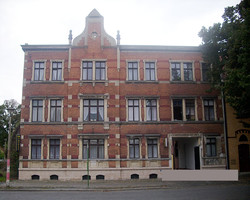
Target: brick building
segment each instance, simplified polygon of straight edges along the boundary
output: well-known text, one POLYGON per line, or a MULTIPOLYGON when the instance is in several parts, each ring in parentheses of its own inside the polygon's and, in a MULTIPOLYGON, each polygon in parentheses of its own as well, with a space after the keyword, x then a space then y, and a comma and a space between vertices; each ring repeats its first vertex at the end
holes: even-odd
POLYGON ((21 137, 19 179, 40 179, 81 180, 87 178, 87 164, 89 159, 89 174, 92 180, 99 179, 124 179, 137 178, 144 179, 160 177, 166 170, 179 169, 206 169, 225 168, 225 157, 221 100, 217 93, 208 93, 209 85, 206 81, 207 65, 202 62, 202 57, 199 47, 175 46, 155 46, 121 45, 119 31, 116 40, 105 32, 102 16, 94 9, 86 18, 86 26, 83 32, 73 40, 70 32, 68 45, 22 45, 25 54, 21 122, 21 137))

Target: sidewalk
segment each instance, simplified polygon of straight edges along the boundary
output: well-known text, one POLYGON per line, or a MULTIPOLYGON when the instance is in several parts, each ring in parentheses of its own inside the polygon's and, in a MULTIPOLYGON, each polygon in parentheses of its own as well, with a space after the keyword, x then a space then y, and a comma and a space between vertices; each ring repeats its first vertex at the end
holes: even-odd
POLYGON ((37 180, 23 181, 15 180, 10 182, 10 187, 7 188, 5 183, 0 183, 0 191, 8 190, 15 191, 38 191, 36 190, 43 191, 111 191, 130 190, 134 190, 157 189, 175 189, 191 187, 207 186, 212 185, 225 186, 237 184, 250 185, 250 174, 248 173, 244 175, 240 175, 239 181, 183 181, 163 181, 159 179, 151 180, 153 179, 147 180, 124 180, 114 181, 94 180, 90 181, 89 188, 86 181, 41 181, 37 180))

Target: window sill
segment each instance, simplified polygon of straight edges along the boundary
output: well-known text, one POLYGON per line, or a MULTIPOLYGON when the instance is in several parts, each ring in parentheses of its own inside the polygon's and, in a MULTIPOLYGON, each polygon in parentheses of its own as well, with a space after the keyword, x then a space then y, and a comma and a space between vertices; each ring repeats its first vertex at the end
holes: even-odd
POLYGON ((196 81, 170 81, 170 84, 196 84, 196 81))
POLYGON ((66 82, 62 81, 30 81, 30 84, 63 84, 66 82))
POLYGON ((159 81, 149 81, 145 80, 141 81, 142 80, 138 81, 140 80, 136 81, 135 79, 135 81, 131 80, 126 80, 125 83, 128 84, 159 84, 159 81))

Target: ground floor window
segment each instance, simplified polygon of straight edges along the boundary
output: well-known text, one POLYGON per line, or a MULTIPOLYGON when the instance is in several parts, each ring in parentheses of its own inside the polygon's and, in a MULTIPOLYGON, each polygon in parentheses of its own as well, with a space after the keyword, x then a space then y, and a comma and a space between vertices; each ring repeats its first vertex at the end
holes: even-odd
POLYGON ((59 159, 60 155, 60 139, 50 139, 50 151, 49 158, 52 159, 59 159))
POLYGON ((217 155, 216 150, 216 138, 207 138, 206 141, 206 156, 211 157, 215 156, 217 155))
POLYGON ((139 148, 140 140, 137 138, 130 138, 129 141, 129 157, 133 159, 140 158, 140 146, 139 148))
POLYGON ((147 140, 148 150, 148 158, 157 158, 158 156, 158 143, 157 139, 149 139, 147 140))
POLYGON ((88 159, 86 158, 95 159, 103 159, 104 157, 104 139, 83 139, 83 159, 88 159))
POLYGON ((31 142, 31 159, 41 159, 41 139, 32 139, 31 142))

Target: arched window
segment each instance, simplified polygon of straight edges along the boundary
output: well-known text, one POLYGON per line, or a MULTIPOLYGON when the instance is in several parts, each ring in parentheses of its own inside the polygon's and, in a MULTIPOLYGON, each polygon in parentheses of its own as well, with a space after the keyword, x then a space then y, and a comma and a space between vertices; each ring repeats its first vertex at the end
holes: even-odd
POLYGON ((84 175, 83 177, 82 175, 82 180, 91 180, 91 176, 89 175, 84 175))
POLYGON ((50 180, 58 180, 58 175, 51 175, 50 178, 50 180))
POLYGON ((158 177, 158 175, 156 174, 150 174, 149 177, 149 179, 157 179, 158 177))
POLYGON ((139 179, 139 175, 137 174, 132 174, 131 177, 131 179, 139 179))
POLYGON ((105 176, 103 175, 97 175, 96 178, 96 180, 104 180, 105 178, 105 176))
POLYGON ((38 175, 32 175, 31 178, 33 180, 39 180, 40 178, 40 176, 38 175))
POLYGON ((239 142, 249 141, 248 140, 247 138, 246 135, 241 135, 239 139, 239 142))

